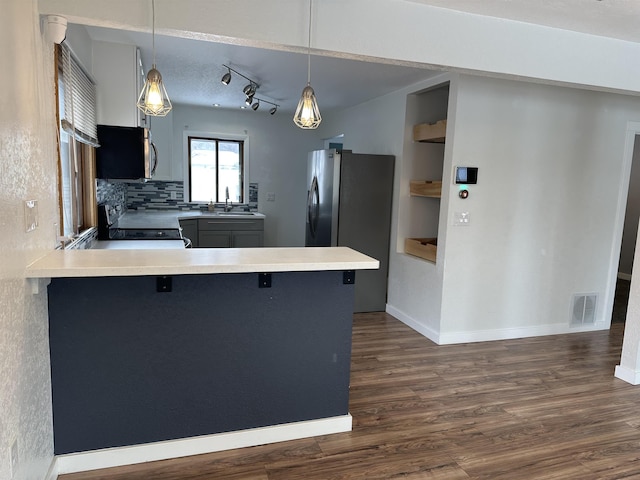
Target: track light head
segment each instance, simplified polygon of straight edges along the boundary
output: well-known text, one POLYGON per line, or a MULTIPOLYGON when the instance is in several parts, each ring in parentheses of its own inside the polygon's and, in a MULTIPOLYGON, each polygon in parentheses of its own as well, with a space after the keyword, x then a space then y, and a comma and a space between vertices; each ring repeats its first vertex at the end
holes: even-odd
POLYGON ((245 102, 245 103, 247 106, 251 106, 253 102, 253 95, 247 95, 245 102))
POLYGON ((272 116, 273 115, 276 113, 277 109, 277 107, 275 106, 273 107, 269 110, 269 112, 272 116))
POLYGON ((252 81, 251 83, 247 85, 243 88, 243 93, 244 91, 245 95, 250 96, 252 97, 256 92, 256 83, 255 85, 252 81))
POLYGON ((259 108, 260 104, 259 100, 258 99, 256 102, 252 104, 251 108, 255 111, 259 108))
POLYGON ((227 85, 231 82, 231 77, 230 68, 229 71, 222 76, 221 82, 222 84, 227 85))

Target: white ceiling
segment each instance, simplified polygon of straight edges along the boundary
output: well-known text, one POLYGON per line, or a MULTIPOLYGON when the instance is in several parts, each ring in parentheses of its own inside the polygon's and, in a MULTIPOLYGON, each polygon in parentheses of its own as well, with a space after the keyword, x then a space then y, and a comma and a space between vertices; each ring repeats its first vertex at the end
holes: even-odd
MULTIPOLYGON (((260 84, 256 97, 278 104, 281 111, 292 112, 306 83, 307 59, 303 54, 156 35, 156 64, 163 77, 170 97, 173 103, 213 107, 217 103, 222 108, 239 108, 245 103, 242 87, 248 83, 244 78, 232 74, 232 82, 226 87, 219 81, 226 70, 224 63, 260 84)), ((640 0, 409 0, 414 2, 463 12, 537 24, 636 42, 640 42, 640 0)), ((438 73, 420 68, 401 65, 363 62, 342 58, 312 55, 311 60, 311 79, 322 111, 352 106, 420 81, 438 73)), ((115 30, 97 27, 86 27, 93 40, 111 41, 134 44, 141 48, 143 61, 147 70, 152 62, 151 34, 146 33, 115 30)), ((258 112, 267 112, 272 105, 263 105, 258 112)))
POLYGON ((469 13, 535 24, 635 42, 640 42, 640 2, 636 0, 408 0, 415 2, 469 13))
MULTIPOLYGON (((245 97, 241 89, 250 82, 232 72, 232 82, 227 87, 220 82, 222 77, 227 71, 225 64, 261 85, 255 96, 280 105, 279 110, 294 112, 307 78, 307 56, 303 54, 189 39, 156 35, 156 65, 162 76, 172 103, 213 107, 217 103, 222 108, 239 108, 244 105, 245 97)), ((435 74, 425 69, 356 61, 346 59, 311 55, 311 80, 322 111, 354 105, 417 82, 435 74)), ((98 27, 86 27, 92 39, 138 45, 141 51, 145 72, 152 66, 152 42, 150 33, 116 30, 98 27)), ((268 111, 272 105, 266 105, 257 111, 268 111)))

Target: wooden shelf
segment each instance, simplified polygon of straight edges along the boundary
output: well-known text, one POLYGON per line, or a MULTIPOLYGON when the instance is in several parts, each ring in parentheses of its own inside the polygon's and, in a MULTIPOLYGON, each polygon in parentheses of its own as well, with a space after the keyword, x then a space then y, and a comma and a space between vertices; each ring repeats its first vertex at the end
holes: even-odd
POLYGON ((434 123, 428 124, 427 123, 415 125, 413 131, 413 137, 414 141, 420 142, 441 143, 445 143, 446 131, 446 118, 445 120, 441 120, 434 123))
POLYGON ((405 253, 422 258, 435 263, 436 262, 437 244, 437 238, 405 238, 405 253))
POLYGON ((416 180, 411 180, 410 183, 410 195, 415 196, 427 197, 434 198, 440 198, 442 189, 442 181, 416 180))

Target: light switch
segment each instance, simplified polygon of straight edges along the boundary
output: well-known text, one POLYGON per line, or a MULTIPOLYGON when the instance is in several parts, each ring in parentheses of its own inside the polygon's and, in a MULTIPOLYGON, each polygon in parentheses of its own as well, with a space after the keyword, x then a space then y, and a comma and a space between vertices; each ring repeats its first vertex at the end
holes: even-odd
POLYGON ((275 200, 275 193, 273 192, 267 192, 266 195, 266 200, 270 202, 274 202, 275 200))
POLYGON ((25 231, 28 232, 32 231, 36 229, 38 225, 38 202, 35 200, 29 200, 25 202, 25 231))
POLYGON ((470 222, 470 216, 469 212, 454 212, 454 220, 453 225, 456 226, 468 226, 470 222))

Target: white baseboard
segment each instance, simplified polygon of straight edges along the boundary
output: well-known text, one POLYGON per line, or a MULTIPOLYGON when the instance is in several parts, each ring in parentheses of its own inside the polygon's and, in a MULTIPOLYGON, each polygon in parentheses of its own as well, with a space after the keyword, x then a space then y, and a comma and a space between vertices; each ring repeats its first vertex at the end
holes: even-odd
POLYGON ((422 324, 405 313, 390 304, 386 304, 386 312, 399 320, 414 330, 427 338, 437 344, 439 344, 439 332, 429 327, 422 324))
POLYGON ((470 331, 441 333, 440 337, 441 345, 478 342, 503 340, 532 337, 562 334, 576 332, 578 330, 569 330, 567 325, 557 324, 552 324, 548 325, 505 328, 497 329, 470 331))
POLYGON ((44 480, 56 480, 59 474, 57 466, 57 462, 56 457, 53 457, 49 468, 45 477, 44 480))
POLYGON ((618 364, 615 368, 614 376, 632 385, 640 385, 640 371, 630 369, 622 366, 618 364))
POLYGON ((620 272, 619 273, 618 271, 617 278, 629 281, 631 281, 632 276, 633 275, 620 272))
POLYGON ((439 345, 444 345, 490 341, 552 335, 609 329, 609 325, 602 322, 598 322, 594 325, 575 327, 571 327, 567 324, 554 324, 506 328, 481 330, 454 332, 438 332, 424 325, 391 305, 387 304, 386 308, 386 312, 398 319, 417 332, 439 345))
POLYGON ((138 445, 104 449, 56 456, 54 470, 57 475, 154 461, 188 456, 273 443, 336 433, 352 431, 352 416, 348 414, 343 416, 250 429, 246 430, 138 445))

